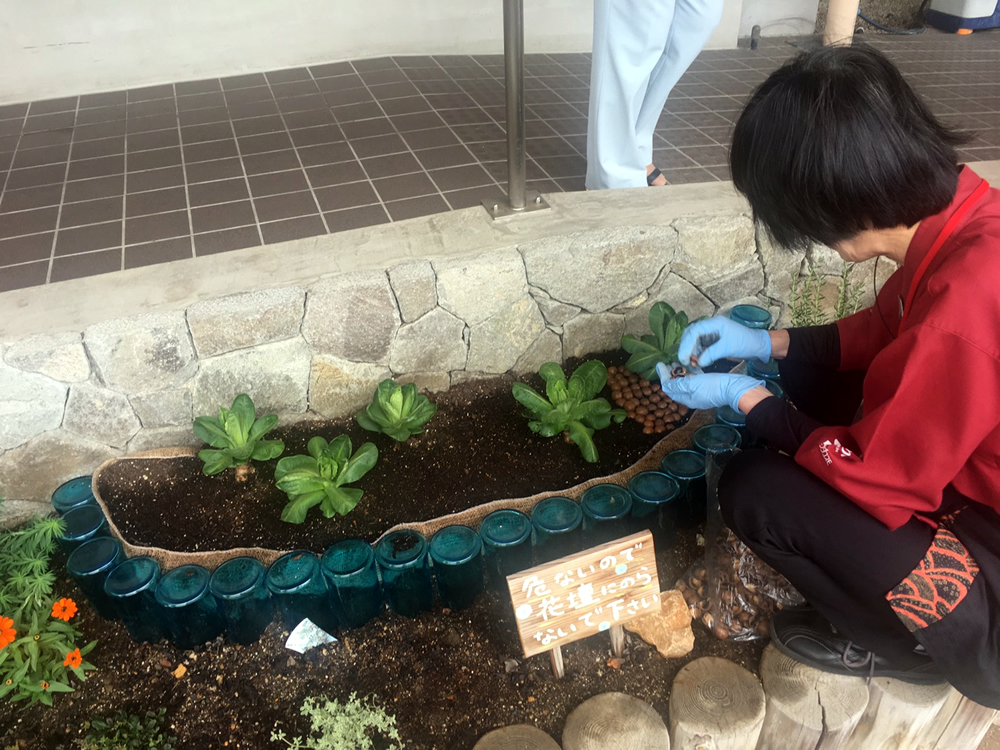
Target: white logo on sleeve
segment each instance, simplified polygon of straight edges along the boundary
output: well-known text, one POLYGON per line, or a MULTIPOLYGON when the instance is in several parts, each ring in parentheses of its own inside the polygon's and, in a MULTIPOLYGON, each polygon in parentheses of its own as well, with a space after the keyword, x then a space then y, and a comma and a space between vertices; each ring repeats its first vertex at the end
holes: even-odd
POLYGON ((841 444, 837 438, 832 441, 827 440, 820 444, 819 449, 827 465, 832 465, 833 462, 830 453, 831 447, 836 455, 847 458, 852 456, 852 452, 841 444))

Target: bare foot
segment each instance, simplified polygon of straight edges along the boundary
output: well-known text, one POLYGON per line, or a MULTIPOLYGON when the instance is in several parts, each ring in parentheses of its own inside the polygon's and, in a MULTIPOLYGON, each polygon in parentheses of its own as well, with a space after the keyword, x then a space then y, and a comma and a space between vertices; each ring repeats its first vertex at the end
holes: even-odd
MULTIPOLYGON (((658 174, 656 178, 652 182, 648 182, 649 185, 654 186, 663 186, 667 184, 666 178, 662 174, 658 174)), ((656 169, 655 164, 649 164, 646 168, 647 179, 656 169)))

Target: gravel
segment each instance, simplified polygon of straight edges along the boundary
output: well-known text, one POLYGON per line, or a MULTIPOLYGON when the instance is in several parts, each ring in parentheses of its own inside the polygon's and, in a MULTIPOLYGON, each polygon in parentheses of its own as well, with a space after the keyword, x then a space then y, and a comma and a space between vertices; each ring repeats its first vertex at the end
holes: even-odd
MULTIPOLYGON (((920 12, 921 0, 861 0, 860 11, 873 20, 885 26, 897 29, 906 29, 917 28, 921 27, 920 12)), ((816 29, 820 34, 824 27, 829 0, 820 0, 816 29)), ((874 33, 879 34, 886 33, 859 19, 858 27, 863 29, 865 33, 874 33)))

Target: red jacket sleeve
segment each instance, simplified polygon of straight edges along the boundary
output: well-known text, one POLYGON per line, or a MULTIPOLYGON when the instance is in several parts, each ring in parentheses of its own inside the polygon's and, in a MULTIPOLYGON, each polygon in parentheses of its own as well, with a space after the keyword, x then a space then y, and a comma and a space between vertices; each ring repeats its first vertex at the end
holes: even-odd
POLYGON ((878 353, 892 341, 899 324, 899 298, 902 282, 903 271, 899 268, 886 282, 878 294, 876 304, 837 321, 840 337, 840 371, 867 370, 878 353))
MULTIPOLYGON (((821 427, 814 430, 796 452, 794 459, 893 530, 904 524, 916 513, 930 513, 940 506, 943 489, 952 481, 987 435, 996 429, 1000 416, 1000 359, 963 338, 960 334, 924 323, 909 328, 872 360, 865 383, 865 417, 849 427, 821 427)), ((864 347, 854 347, 846 361, 854 366, 868 354, 864 347)))

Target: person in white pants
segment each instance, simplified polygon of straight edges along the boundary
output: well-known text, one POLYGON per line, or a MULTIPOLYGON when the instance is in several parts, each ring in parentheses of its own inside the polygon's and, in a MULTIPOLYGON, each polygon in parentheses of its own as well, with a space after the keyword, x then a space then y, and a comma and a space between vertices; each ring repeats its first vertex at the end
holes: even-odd
POLYGON ((586 188, 593 189, 636 187, 666 182, 652 163, 652 140, 655 127, 671 90, 702 49, 721 19, 723 0, 594 0, 594 31, 588 130, 586 188))

